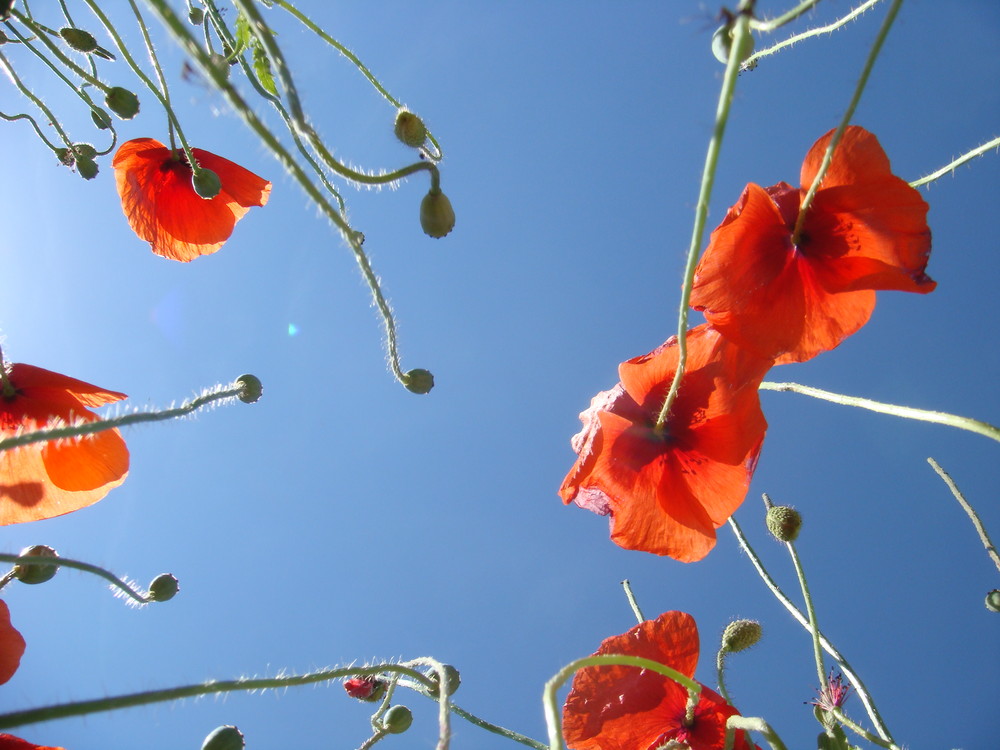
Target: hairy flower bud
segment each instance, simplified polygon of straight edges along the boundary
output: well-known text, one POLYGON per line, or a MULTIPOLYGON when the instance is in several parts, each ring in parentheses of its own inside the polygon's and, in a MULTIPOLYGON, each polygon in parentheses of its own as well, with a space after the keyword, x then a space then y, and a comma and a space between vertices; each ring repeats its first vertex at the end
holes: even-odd
POLYGON ((251 374, 245 374, 236 379, 236 383, 241 390, 237 397, 244 403, 254 403, 259 400, 262 394, 262 385, 260 380, 255 376, 251 374))
POLYGON ((384 694, 386 689, 386 681, 374 675, 368 675, 366 676, 349 678, 344 681, 343 685, 346 692, 350 697, 367 702, 375 702, 380 700, 384 694))
POLYGON ((208 200, 217 196, 221 190, 221 181, 217 173, 207 168, 199 168, 192 173, 192 184, 195 191, 201 198, 208 200))
POLYGON ((237 727, 230 725, 225 725, 217 728, 208 735, 203 742, 201 750, 242 750, 245 746, 244 735, 239 731, 237 727))
POLYGON ((432 373, 426 369, 416 368, 408 371, 403 375, 402 382, 405 388, 410 391, 417 394, 426 394, 434 387, 434 378, 432 373))
POLYGON ((412 724, 413 718, 412 713, 409 708, 403 705, 394 705, 387 711, 382 720, 383 725, 389 733, 396 734, 402 733, 409 729, 412 724))
MULTIPOLYGON (((27 584, 40 584, 52 579, 58 570, 58 565, 39 564, 25 561, 18 563, 13 568, 14 577, 21 582, 27 584)), ((34 545, 21 550, 19 557, 24 558, 59 558, 56 550, 46 545, 34 545)))
POLYGON ((422 200, 420 208, 420 221, 423 232, 432 238, 442 238, 451 232, 455 225, 455 213, 449 199, 438 189, 432 188, 422 200))
POLYGON ((721 640, 722 650, 731 653, 736 653, 752 647, 761 639, 762 629, 759 622, 747 619, 733 621, 725 628, 721 640))
POLYGON ((132 119, 139 112, 140 106, 138 98, 134 93, 125 88, 116 86, 109 89, 106 95, 105 102, 106 106, 120 118, 124 120, 132 119))
POLYGON ((171 574, 165 574, 158 575, 150 584, 148 596, 150 600, 157 602, 167 601, 173 598, 179 591, 179 583, 177 578, 171 574))
POLYGON ((766 524, 768 529, 777 540, 784 542, 792 542, 797 538, 802 524, 801 515, 793 508, 785 506, 773 506, 768 509, 766 516, 766 524))
POLYGON ((94 51, 99 47, 96 38, 90 33, 84 30, 70 27, 66 27, 59 30, 59 35, 66 43, 70 47, 74 50, 83 53, 90 53, 94 51))
POLYGON ((408 146, 416 148, 421 146, 425 142, 427 135, 426 127, 419 116, 406 110, 400 110, 397 115, 395 122, 394 129, 396 137, 403 143, 408 146))

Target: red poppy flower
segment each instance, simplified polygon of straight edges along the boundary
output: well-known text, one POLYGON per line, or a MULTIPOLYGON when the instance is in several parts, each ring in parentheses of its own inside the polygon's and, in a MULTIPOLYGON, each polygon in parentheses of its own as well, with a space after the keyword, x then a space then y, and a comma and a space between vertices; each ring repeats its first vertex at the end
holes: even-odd
POLYGON ((685 374, 666 424, 660 429, 654 427, 677 367, 678 349, 675 336, 652 353, 623 362, 619 369, 621 384, 595 397, 589 409, 580 415, 585 427, 572 441, 579 457, 559 490, 562 499, 611 518, 611 539, 622 548, 646 551, 687 562, 702 559, 715 544, 715 531, 743 503, 767 426, 760 408, 757 386, 773 362, 756 357, 732 345, 710 326, 704 325, 687 331, 688 356, 685 374))
MULTIPOLYGON (((629 666, 586 667, 576 674, 563 711, 563 733, 571 750, 656 750, 672 740, 685 744, 692 750, 722 750, 725 746, 726 720, 739 712, 713 691, 703 686, 691 721, 685 721, 688 691, 671 679, 652 671, 629 666)), ((614 654, 643 657, 672 668, 688 677, 693 677, 699 656, 699 638, 695 620, 687 613, 672 611, 640 624, 623 634, 605 639, 595 655, 614 654)), ((737 731, 733 748, 737 750, 755 750, 743 731, 737 731)))
POLYGON ((155 139, 141 138, 128 141, 119 148, 113 160, 118 191, 126 218, 139 238, 149 242, 155 254, 185 262, 199 256, 216 252, 231 235, 236 224, 252 206, 264 206, 269 198, 271 183, 229 160, 200 149, 191 149, 200 166, 216 173, 221 183, 221 191, 212 199, 204 199, 197 194, 192 184, 192 170, 181 151, 173 152, 155 139))
MULTIPOLYGON (((129 468, 129 453, 118 430, 109 430, 75 439, 29 445, 0 453, 0 526, 58 516, 95 503, 124 481, 129 468)), ((3 374, 0 392, 0 438, 10 437, 20 432, 41 429, 55 422, 94 422, 99 417, 87 409, 126 398, 125 394, 102 389, 88 383, 30 365, 14 364, 3 374)))
POLYGON ((808 152, 801 171, 801 190, 782 182, 766 189, 751 183, 714 233, 697 268, 690 304, 724 335, 746 349, 781 363, 804 361, 833 348, 867 322, 875 305, 875 289, 928 293, 937 285, 924 273, 932 242, 926 219, 928 207, 916 190, 891 173, 890 163, 874 135, 859 127, 848 126, 806 217, 797 246, 791 242, 801 200, 816 176, 833 131, 820 138, 808 152))
POLYGON ((17 669, 25 649, 25 641, 19 632, 11 625, 9 610, 4 601, 0 600, 0 684, 8 682, 17 669))
POLYGON ((64 748, 47 746, 39 746, 9 734, 0 734, 0 750, 64 750, 64 748))

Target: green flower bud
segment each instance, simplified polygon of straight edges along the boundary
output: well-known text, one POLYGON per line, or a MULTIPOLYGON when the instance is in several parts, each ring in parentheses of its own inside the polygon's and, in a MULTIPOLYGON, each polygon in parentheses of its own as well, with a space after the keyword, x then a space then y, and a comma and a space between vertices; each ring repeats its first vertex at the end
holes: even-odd
POLYGON ((188 18, 189 22, 193 25, 202 25, 204 18, 204 11, 200 8, 192 7, 189 9, 188 18))
POLYGON ((91 111, 91 117, 97 127, 102 130, 109 129, 113 123, 110 116, 105 110, 95 106, 91 111))
POLYGON ((455 214, 449 199, 440 190, 432 188, 422 200, 420 208, 420 222, 424 233, 433 238, 442 238, 451 232, 455 225, 455 214))
POLYGON ((61 164, 68 167, 72 167, 75 162, 75 157, 74 153, 70 148, 55 148, 55 153, 61 164))
POLYGON ((219 727, 210 733, 203 742, 201 750, 242 750, 245 746, 244 736, 235 726, 227 725, 219 727))
POLYGON ((418 368, 414 368, 404 373, 402 381, 405 388, 410 391, 417 394, 426 394, 434 387, 434 378, 432 373, 426 369, 418 368))
MULTIPOLYGON (((727 23, 721 27, 713 34, 712 43, 712 51, 717 60, 723 64, 727 64, 731 51, 733 40, 733 28, 731 24, 727 23)), ((754 52, 754 41, 752 35, 748 33, 744 35, 744 42, 738 58, 740 65, 754 52)))
POLYGON ((988 610, 995 612, 1000 612, 1000 589, 994 589, 988 593, 985 599, 985 605, 988 610))
POLYGON ((81 177, 87 180, 91 180, 98 174, 99 170, 98 164, 92 159, 78 154, 75 163, 76 168, 81 177))
POLYGON ((768 529, 777 540, 785 542, 794 541, 798 536, 802 522, 800 514, 793 508, 785 506, 773 506, 768 509, 766 516, 766 524, 768 529))
POLYGON ((179 591, 179 583, 177 578, 171 574, 162 574, 153 579, 149 586, 149 592, 148 596, 150 600, 157 602, 167 601, 173 598, 179 591))
POLYGON ((251 374, 245 374, 236 379, 236 384, 240 387, 241 391, 237 396, 243 403, 254 403, 259 400, 262 394, 262 385, 260 380, 255 376, 251 374))
POLYGON ((400 705, 394 705, 387 711, 382 720, 383 725, 388 732, 394 734, 402 733, 409 729, 413 722, 412 712, 406 706, 400 705))
MULTIPOLYGON (((461 680, 459 671, 453 665, 444 664, 445 680, 445 695, 450 696, 456 692, 460 685, 461 680)), ((438 698, 439 678, 437 671, 433 671, 427 676, 431 679, 432 685, 427 691, 431 697, 438 698)))
POLYGON ((752 647, 759 641, 762 635, 762 629, 759 622, 747 619, 731 622, 725 629, 721 640, 722 650, 729 653, 736 653, 752 647))
POLYGON ((73 145, 73 150, 78 158, 93 159, 97 156, 96 148, 92 144, 86 143, 77 143, 73 145))
POLYGON ((202 198, 207 200, 215 197, 221 192, 221 181, 217 173, 209 169, 203 168, 199 168, 192 173, 192 184, 196 193, 202 198))
MULTIPOLYGON (((14 577, 22 583, 33 585, 43 583, 53 578, 58 569, 58 565, 50 565, 27 562, 16 563, 13 569, 14 577)), ((21 550, 19 557, 24 558, 59 558, 58 554, 52 547, 45 545, 34 545, 21 550)))
POLYGON ((139 112, 140 106, 138 98, 134 93, 122 87, 115 87, 109 89, 106 95, 105 102, 106 106, 120 118, 124 120, 132 119, 139 112))
POLYGON ((76 51, 83 53, 90 53, 94 51, 99 47, 96 38, 90 33, 84 30, 70 27, 60 29, 59 34, 69 47, 76 51))
POLYGON ((400 110, 396 117, 394 128, 396 137, 403 143, 408 146, 416 148, 421 146, 426 141, 427 131, 425 126, 420 117, 406 110, 400 110))

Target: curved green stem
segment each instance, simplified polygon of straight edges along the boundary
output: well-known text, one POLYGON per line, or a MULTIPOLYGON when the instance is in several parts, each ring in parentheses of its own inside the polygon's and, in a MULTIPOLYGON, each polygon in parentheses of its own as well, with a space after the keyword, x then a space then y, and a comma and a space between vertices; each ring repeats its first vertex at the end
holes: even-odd
POLYGON ((938 463, 935 459, 929 457, 927 461, 946 484, 962 508, 971 520, 978 535, 988 554, 996 566, 1000 571, 1000 555, 990 538, 982 521, 973 507, 966 499, 950 476, 938 463))
MULTIPOLYGON (((892 741, 892 737, 876 706, 872 697, 860 677, 845 658, 820 631, 819 640, 824 650, 836 661, 847 678, 855 689, 878 733, 885 740, 892 741)), ((784 593, 768 572, 760 558, 748 541, 734 517, 729 517, 728 522, 742 549, 748 556, 761 579, 782 606, 804 627, 808 627, 808 620, 784 593)))
POLYGON ((679 389, 686 365, 687 353, 687 343, 686 339, 689 305, 694 276, 701 247, 718 160, 739 72, 740 55, 750 40, 749 13, 740 12, 733 25, 731 49, 718 101, 712 136, 708 146, 696 208, 694 225, 687 257, 682 287, 677 330, 678 364, 668 392, 656 422, 657 429, 662 428, 668 420, 670 411, 679 389))
POLYGON ((960 166, 984 154, 988 151, 995 148, 1000 148, 1000 137, 997 137, 967 152, 936 171, 914 181, 909 183, 911 187, 916 188, 926 185, 949 173, 953 172, 960 166))
POLYGON ((18 434, 0 440, 0 452, 36 443, 74 438, 141 423, 162 421, 185 416, 208 405, 228 400, 238 399, 246 392, 240 383, 228 386, 219 386, 183 403, 178 407, 146 412, 137 412, 98 420, 42 429, 18 434))
POLYGON ((943 412, 926 410, 880 402, 860 397, 849 396, 791 382, 780 383, 765 381, 760 384, 760 390, 784 392, 792 392, 843 405, 861 408, 888 415, 949 426, 976 433, 1000 442, 1000 428, 979 420, 943 412))
POLYGON ((13 115, 9 115, 0 111, 0 119, 10 122, 21 120, 25 120, 29 121, 39 138, 49 148, 53 151, 58 151, 60 147, 50 142, 36 121, 31 115, 24 113, 13 115))
MULTIPOLYGON (((47 118, 63 141, 67 148, 72 148, 72 142, 68 135, 63 129, 54 114, 39 97, 35 96, 22 82, 5 56, 0 51, 0 67, 8 76, 20 92, 34 104, 47 118)), ((47 145, 54 150, 58 148, 51 144, 48 139, 44 139, 47 145)))
POLYGON ((594 666, 632 666, 656 672, 676 682, 688 691, 688 705, 697 704, 702 687, 697 681, 669 667, 649 659, 636 656, 607 654, 609 655, 594 655, 576 660, 565 666, 546 682, 543 692, 543 704, 549 737, 549 750, 565 750, 562 732, 562 724, 556 701, 556 693, 563 684, 582 668, 594 666))
MULTIPOLYGON (((791 37, 770 47, 766 48, 747 57, 741 66, 741 70, 748 70, 753 68, 761 58, 774 54, 783 49, 806 39, 826 33, 831 33, 870 9, 883 0, 868 0, 861 5, 840 19, 828 25, 811 29, 791 37)), ((760 24, 753 27, 765 30, 760 24)), ((766 24, 770 22, 762 22, 766 24)))
POLYGON ((516 732, 491 723, 476 716, 461 708, 453 703, 450 706, 452 712, 473 724, 485 730, 501 736, 505 738, 538 750, 548 750, 548 745, 516 732))
POLYGON ((15 565, 28 563, 34 567, 63 567, 78 570, 95 575, 108 581, 112 589, 116 589, 123 595, 140 604, 151 604, 154 600, 149 598, 148 594, 129 584, 129 582, 98 566, 85 562, 62 557, 34 557, 26 558, 18 555, 7 553, 0 553, 0 562, 10 563, 15 565))
POLYGON ((830 166, 835 150, 848 126, 858 105, 883 44, 902 4, 902 0, 893 0, 889 8, 866 60, 853 94, 841 121, 832 137, 813 181, 802 199, 792 236, 792 244, 797 246, 811 204, 830 166))
POLYGON ((787 750, 783 742, 777 733, 766 721, 760 718, 735 715, 728 718, 726 723, 727 733, 727 743, 726 747, 733 747, 729 744, 732 730, 755 731, 761 733, 767 740, 773 750, 787 750))
MULTIPOLYGON (((17 20, 35 35, 59 61, 63 65, 82 80, 104 91, 108 90, 110 86, 91 73, 87 72, 79 66, 70 58, 50 39, 48 34, 44 33, 41 26, 15 9, 11 11, 11 16, 17 20)), ((4 24, 11 32, 15 34, 20 42, 42 60, 51 69, 75 90, 77 89, 54 64, 50 59, 43 55, 8 21, 4 24)))
POLYGON ((896 745, 890 741, 885 740, 873 734, 859 725, 844 714, 841 708, 836 708, 830 712, 840 723, 868 741, 879 746, 893 750, 902 750, 896 745))

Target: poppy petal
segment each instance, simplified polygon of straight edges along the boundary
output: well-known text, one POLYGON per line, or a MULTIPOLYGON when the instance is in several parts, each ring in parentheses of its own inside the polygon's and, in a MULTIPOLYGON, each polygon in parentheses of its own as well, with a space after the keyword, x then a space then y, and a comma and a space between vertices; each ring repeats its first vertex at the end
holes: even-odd
POLYGON ((0 684, 5 683, 11 679, 18 667, 26 646, 24 639, 19 632, 11 625, 9 610, 5 602, 0 599, 0 684))

